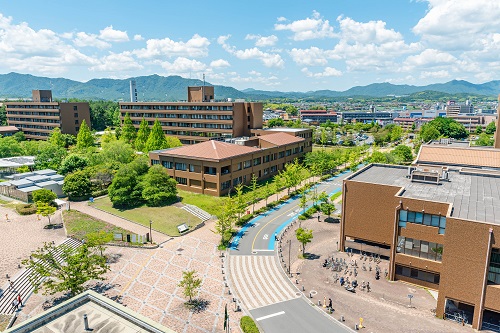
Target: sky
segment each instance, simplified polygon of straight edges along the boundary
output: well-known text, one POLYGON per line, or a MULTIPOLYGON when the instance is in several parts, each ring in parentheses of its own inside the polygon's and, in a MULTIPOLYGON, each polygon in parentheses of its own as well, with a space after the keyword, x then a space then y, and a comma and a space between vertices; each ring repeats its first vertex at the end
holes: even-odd
POLYGON ((0 0, 0 74, 14 72, 51 77, 63 77, 84 82, 94 78, 126 78, 156 74, 164 76, 177 75, 187 78, 201 78, 205 73, 207 82, 243 89, 276 90, 283 91, 346 90, 351 87, 381 82, 417 85, 446 82, 455 79, 481 83, 500 78, 500 0, 264 0, 241 1, 237 0, 191 1, 164 0, 150 1, 111 0, 61 1, 0 0))

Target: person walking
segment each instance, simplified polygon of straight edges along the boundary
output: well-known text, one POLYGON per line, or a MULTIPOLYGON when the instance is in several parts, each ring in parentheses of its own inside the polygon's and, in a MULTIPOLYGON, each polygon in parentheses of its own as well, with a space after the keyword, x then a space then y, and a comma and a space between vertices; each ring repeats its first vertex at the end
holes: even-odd
POLYGON ((14 284, 9 278, 8 283, 9 281, 10 291, 12 292, 16 291, 14 289, 14 284))
POLYGON ((17 300, 20 306, 22 307, 23 306, 22 302, 21 295, 22 294, 18 293, 17 300))
POLYGON ((329 301, 328 308, 329 308, 333 311, 332 303, 332 299, 330 298, 329 297, 329 301))
POLYGON ((19 304, 16 298, 11 304, 12 306, 12 310, 18 310, 18 304, 19 304))

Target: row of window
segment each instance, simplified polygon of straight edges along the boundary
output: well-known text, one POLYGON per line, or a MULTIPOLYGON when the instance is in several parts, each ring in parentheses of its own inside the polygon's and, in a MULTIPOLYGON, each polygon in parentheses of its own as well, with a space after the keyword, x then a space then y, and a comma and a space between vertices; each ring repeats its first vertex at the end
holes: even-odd
POLYGON ((424 213, 420 212, 416 212, 404 210, 400 210, 399 219, 399 226, 406 228, 406 223, 409 222, 409 223, 422 224, 428 226, 439 227, 439 234, 444 234, 446 226, 446 217, 442 216, 424 213))
POLYGON ((224 106, 202 105, 145 105, 137 105, 121 105, 121 109, 126 110, 198 110, 202 111, 206 110, 217 111, 229 111, 233 110, 233 106, 224 106))
POLYGON ((39 129, 48 130, 52 130, 56 127, 59 127, 57 126, 45 126, 37 125, 19 124, 15 124, 16 127, 23 129, 27 128, 28 129, 39 129))
POLYGON ((405 237, 401 236, 398 236, 397 252, 411 256, 442 262, 442 255, 444 247, 442 244, 424 241, 419 240, 405 237))
POLYGON ((59 106, 57 105, 42 105, 34 104, 31 104, 27 105, 7 105, 7 108, 10 109, 15 109, 13 108, 20 109, 59 109, 59 106))
POLYGON ((15 111, 8 111, 7 114, 10 115, 24 115, 43 116, 54 116, 59 117, 61 113, 57 112, 33 112, 15 111))
MULTIPOLYGON (((232 120, 234 116, 230 115, 226 115, 196 114, 175 114, 171 113, 165 114, 157 113, 159 114, 141 113, 131 113, 130 116, 136 118, 146 118, 144 119, 153 118, 168 118, 191 119, 196 119, 219 120, 232 120)), ((120 116, 125 117, 125 113, 120 116)))
POLYGON ((440 279, 440 275, 428 272, 413 268, 411 268, 399 265, 396 265, 396 274, 399 275, 409 277, 415 279, 432 283, 437 284, 439 284, 440 279))
POLYGON ((500 284, 500 250, 494 248, 492 250, 488 274, 488 282, 491 283, 496 284, 500 284))
POLYGON ((9 121, 17 121, 24 122, 43 123, 58 123, 61 122, 57 119, 47 119, 29 118, 9 118, 9 121))

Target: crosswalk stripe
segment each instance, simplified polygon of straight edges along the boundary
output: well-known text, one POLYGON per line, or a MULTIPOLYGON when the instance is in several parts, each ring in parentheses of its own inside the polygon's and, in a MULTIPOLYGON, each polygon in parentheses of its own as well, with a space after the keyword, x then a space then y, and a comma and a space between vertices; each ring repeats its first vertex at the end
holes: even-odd
MULTIPOLYGON (((260 281, 262 281, 262 284, 266 290, 267 294, 274 300, 268 302, 268 304, 271 304, 276 303, 280 301, 276 294, 271 290, 269 286, 270 286, 269 282, 264 279, 263 277, 260 269, 258 269, 256 270, 259 277, 260 281)), ((255 258, 261 262, 264 260, 264 257, 260 256, 261 257, 253 257, 255 258)))
MULTIPOLYGON (((257 294, 262 296, 266 300, 262 303, 270 304, 274 302, 269 297, 270 293, 266 290, 263 289, 267 289, 267 283, 268 282, 263 279, 259 269, 250 269, 250 273, 252 277, 253 282, 254 282, 252 286, 257 289, 256 292, 257 294), (260 278, 258 278, 256 274, 258 271, 260 278)), ((259 257, 248 257, 249 261, 254 262, 258 261, 259 257)), ((251 266, 256 266, 252 264, 251 266)), ((258 266, 258 262, 257 263, 258 266)))
POLYGON ((244 277, 246 281, 248 281, 247 285, 250 289, 253 295, 256 297, 259 304, 266 304, 261 296, 261 294, 260 290, 256 290, 256 287, 260 286, 259 285, 259 283, 255 283, 256 281, 254 273, 254 271, 252 263, 252 257, 248 257, 246 256, 242 258, 242 262, 244 277), (246 264, 247 260, 249 265, 246 264), (250 270, 250 275, 249 273, 250 270))
POLYGON ((288 285, 282 276, 279 272, 275 264, 269 261, 275 258, 271 258, 267 260, 266 259, 266 264, 271 274, 269 275, 273 278, 274 284, 278 286, 283 294, 283 296, 282 297, 286 299, 290 298, 289 293, 289 287, 288 285))
MULTIPOLYGON (((236 262, 237 260, 236 266, 237 276, 236 274, 237 279, 243 280, 241 285, 242 285, 244 292, 241 294, 246 295, 246 299, 249 305, 249 308, 254 308, 258 306, 251 292, 249 291, 247 281, 246 283, 245 278, 241 273, 241 268, 242 264, 239 263, 240 256, 236 256, 236 262)), ((245 256, 241 256, 242 258, 245 256)))

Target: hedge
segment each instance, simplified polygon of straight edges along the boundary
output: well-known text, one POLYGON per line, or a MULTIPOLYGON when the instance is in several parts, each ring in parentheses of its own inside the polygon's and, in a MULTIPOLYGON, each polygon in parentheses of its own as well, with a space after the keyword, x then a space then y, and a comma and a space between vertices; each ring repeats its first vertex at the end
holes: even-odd
POLYGON ((16 205, 16 211, 21 215, 29 215, 34 214, 37 212, 37 208, 35 205, 31 204, 20 204, 16 205))
POLYGON ((260 332, 254 321, 251 317, 247 316, 243 316, 240 321, 240 326, 241 328, 244 333, 258 333, 260 332))

